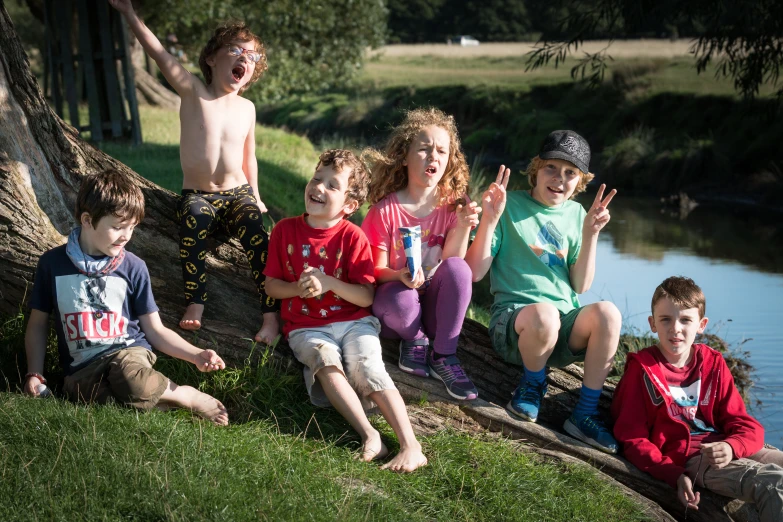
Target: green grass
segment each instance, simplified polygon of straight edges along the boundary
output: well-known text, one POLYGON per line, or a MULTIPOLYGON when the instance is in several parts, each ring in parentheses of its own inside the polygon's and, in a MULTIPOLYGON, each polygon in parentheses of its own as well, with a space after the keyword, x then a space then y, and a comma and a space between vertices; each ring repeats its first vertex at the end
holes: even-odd
MULTIPOLYGON (((264 353, 228 370, 204 375, 179 360, 161 357, 157 367, 178 383, 194 385, 220 399, 229 409, 233 424, 224 429, 196 419, 185 412, 139 412, 114 406, 83 406, 56 399, 31 399, 16 393, 19 382, 15 357, 22 352, 22 314, 0 323, 0 369, 8 390, 0 395, 0 509, 7 521, 44 519, 131 520, 471 520, 645 520, 640 508, 616 489, 597 479, 589 467, 553 464, 523 451, 523 445, 503 439, 487 439, 445 430, 420 439, 431 464, 411 475, 398 475, 352 459, 359 444, 356 436, 336 412, 310 407, 299 371, 264 353)), ((393 452, 398 448, 389 426, 378 416, 371 418, 393 452)))
MULTIPOLYGON (((556 68, 552 65, 525 72, 527 56, 495 57, 449 57, 425 55, 413 56, 377 57, 367 62, 358 81, 366 87, 377 89, 392 87, 424 88, 442 86, 492 86, 513 87, 525 92, 535 87, 572 82, 571 69, 577 62, 577 58, 568 58, 556 68)), ((648 95, 666 92, 695 94, 736 96, 731 78, 716 77, 717 69, 713 63, 701 74, 697 74, 693 59, 686 57, 668 58, 618 58, 610 62, 605 81, 612 82, 626 76, 630 70, 643 70, 644 81, 634 87, 644 89, 648 95)), ((770 85, 764 85, 761 89, 761 95, 769 95, 774 91, 770 85)))

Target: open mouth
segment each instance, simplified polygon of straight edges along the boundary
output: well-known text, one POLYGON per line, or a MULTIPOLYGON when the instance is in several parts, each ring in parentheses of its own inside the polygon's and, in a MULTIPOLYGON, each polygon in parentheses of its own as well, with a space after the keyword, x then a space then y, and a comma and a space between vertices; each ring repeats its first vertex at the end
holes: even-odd
POLYGON ((548 190, 553 193, 556 194, 563 194, 563 190, 555 188, 549 187, 548 186, 548 190))
POLYGON ((310 201, 317 204, 324 204, 324 202, 321 198, 314 196, 311 195, 309 198, 310 201))
POLYGON ((235 81, 239 81, 244 77, 246 69, 244 65, 240 64, 237 64, 232 70, 232 75, 235 81))
POLYGON ((437 172, 437 168, 434 166, 430 166, 425 169, 425 173, 429 176, 434 176, 437 172))

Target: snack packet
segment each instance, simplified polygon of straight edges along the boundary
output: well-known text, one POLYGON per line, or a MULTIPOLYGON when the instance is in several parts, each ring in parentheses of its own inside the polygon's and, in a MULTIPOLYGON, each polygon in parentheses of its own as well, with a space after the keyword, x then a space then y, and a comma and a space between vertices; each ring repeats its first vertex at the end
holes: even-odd
POLYGON ((399 230, 401 234, 404 249, 407 260, 407 265, 413 278, 421 266, 421 227, 417 225, 410 227, 400 227, 399 230))

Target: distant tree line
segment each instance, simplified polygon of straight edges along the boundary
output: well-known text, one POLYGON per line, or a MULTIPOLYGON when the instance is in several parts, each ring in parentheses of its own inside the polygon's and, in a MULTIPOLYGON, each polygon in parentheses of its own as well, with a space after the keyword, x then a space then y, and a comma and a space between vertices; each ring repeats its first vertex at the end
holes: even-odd
MULTIPOLYGON (((242 19, 266 41, 270 66, 264 80, 248 94, 257 99, 278 99, 296 92, 320 92, 348 87, 362 66, 365 49, 388 43, 444 42, 457 35, 470 35, 482 41, 505 41, 540 40, 541 44, 529 58, 528 66, 533 68, 562 61, 585 40, 649 37, 686 37, 695 39, 694 53, 696 70, 704 71, 711 62, 717 63, 718 73, 733 79, 736 90, 748 98, 757 95, 761 84, 779 85, 779 73, 783 64, 783 0, 335 0, 133 0, 139 12, 161 39, 172 33, 192 61, 219 21, 231 18, 242 19)), ((0 0, 8 5, 13 22, 18 25, 20 37, 28 45, 42 48, 43 0, 0 0)), ((583 56, 573 70, 574 76, 587 76, 601 82, 606 69, 608 53, 583 56)), ((783 101, 783 87, 776 92, 783 101)))
MULTIPOLYGON (((459 35, 470 35, 481 41, 495 42, 569 38, 577 28, 562 23, 572 15, 595 16, 598 2, 584 1, 522 0, 387 0, 389 43, 409 43, 442 42, 459 35)), ((590 29, 589 38, 617 38, 660 37, 672 38, 699 36, 705 29, 705 24, 698 19, 691 18, 683 9, 657 9, 658 2, 649 0, 635 1, 629 0, 624 2, 618 19, 604 19, 590 29)))

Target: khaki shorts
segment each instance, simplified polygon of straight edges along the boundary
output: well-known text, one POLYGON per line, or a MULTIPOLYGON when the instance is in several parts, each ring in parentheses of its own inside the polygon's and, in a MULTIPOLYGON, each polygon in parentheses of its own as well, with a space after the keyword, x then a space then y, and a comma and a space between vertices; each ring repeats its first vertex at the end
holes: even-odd
POLYGON ((321 327, 297 329, 289 333, 289 344, 296 358, 304 365, 304 379, 312 403, 317 406, 326 407, 332 406, 315 374, 323 368, 330 366, 336 367, 346 378, 357 394, 366 410, 375 406, 367 395, 377 391, 397 389, 384 366, 379 337, 380 323, 376 317, 369 316, 358 320, 332 323, 321 327))
POLYGON ((156 356, 151 350, 141 347, 131 347, 111 354, 96 360, 64 379, 64 392, 71 401, 103 404, 114 401, 143 410, 149 410, 156 406, 169 383, 169 379, 152 368, 156 360, 156 356))
MULTIPOLYGON (((522 366, 523 362, 518 347, 519 336, 514 327, 517 316, 525 305, 516 305, 507 308, 492 316, 489 326, 489 334, 494 350, 507 362, 522 366)), ((575 321, 580 312, 585 307, 581 307, 570 311, 566 314, 560 313, 560 327, 557 340, 553 351, 546 363, 548 367, 562 368, 572 363, 584 361, 586 351, 586 347, 573 351, 568 344, 575 321)))

